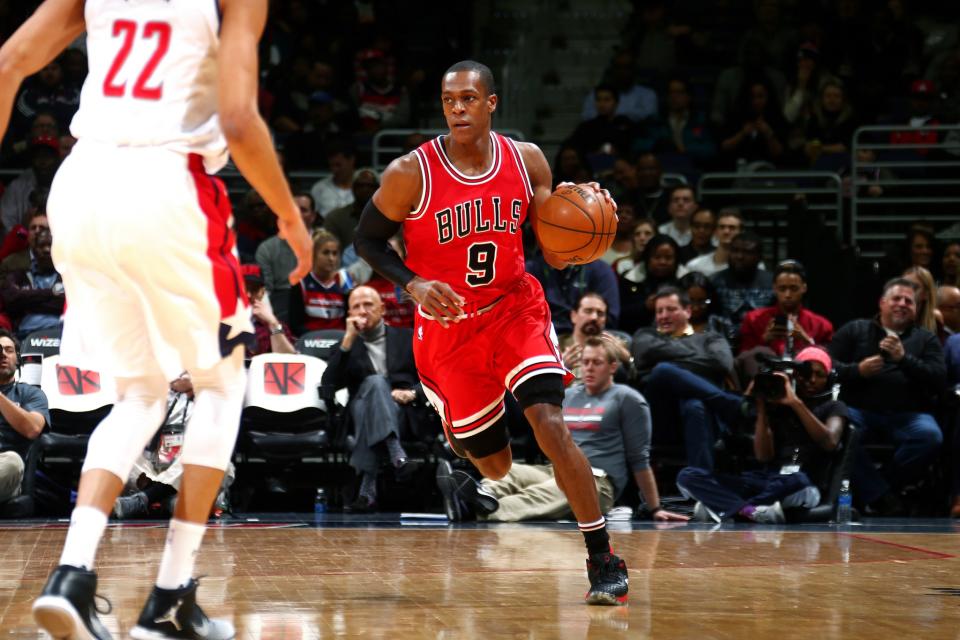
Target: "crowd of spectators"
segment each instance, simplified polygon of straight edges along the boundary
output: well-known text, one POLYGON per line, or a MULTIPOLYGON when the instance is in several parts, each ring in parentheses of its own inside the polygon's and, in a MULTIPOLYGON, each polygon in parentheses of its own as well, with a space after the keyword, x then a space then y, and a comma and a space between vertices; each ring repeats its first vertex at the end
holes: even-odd
MULTIPOLYGON (((593 371, 617 382, 616 401, 642 407, 644 426, 606 489, 611 500, 622 493, 630 469, 646 500, 660 501, 649 470, 659 446, 681 445, 688 466, 681 489, 702 503, 701 514, 765 521, 782 517, 782 506, 809 505, 813 475, 771 494, 769 475, 757 476, 757 492, 724 495, 718 504, 701 489, 717 478, 717 440, 744 427, 754 435, 756 462, 782 464, 781 438, 820 446, 813 458, 831 453, 848 422, 894 450, 890 460, 872 460, 866 446, 858 452, 853 488, 859 507, 886 516, 917 511, 910 498, 952 477, 952 514, 960 517, 960 458, 953 432, 951 392, 960 375, 960 242, 940 246, 934 228, 913 226, 888 284, 865 293, 880 305, 835 328, 827 310, 807 307, 818 293, 800 260, 763 260, 763 244, 737 207, 701 202, 695 188, 664 185, 663 172, 693 173, 765 162, 777 167, 847 167, 853 130, 860 124, 887 122, 914 125, 957 121, 960 57, 955 31, 938 31, 936 21, 913 18, 897 0, 874 6, 852 0, 811 5, 759 0, 748 10, 735 2, 688 13, 654 0, 640 3, 606 74, 583 101, 583 120, 555 156, 554 179, 582 182, 598 177, 619 203, 620 222, 614 244, 601 261, 555 271, 536 253, 528 254, 527 269, 542 283, 567 364, 582 382, 586 363, 592 380, 576 394, 606 394, 593 371), (775 412, 752 392, 751 381, 765 359, 800 356, 811 364, 775 412), (839 398, 819 409, 828 380, 838 382, 839 398), (742 39, 724 39, 725 26, 751 24, 742 39), (607 331, 620 332, 617 343, 596 342, 607 331), (775 422, 787 413, 786 435, 775 422)), ((247 356, 270 351, 292 353, 297 337, 323 328, 346 331, 328 366, 330 384, 351 389, 348 425, 359 484, 352 510, 377 509, 377 479, 384 466, 406 480, 409 461, 401 437, 437 438, 416 425, 426 404, 408 354, 391 355, 413 326, 414 309, 407 296, 359 260, 351 245, 359 213, 378 186, 378 172, 364 165, 370 136, 381 128, 419 124, 436 96, 432 78, 467 43, 454 14, 442 19, 383 3, 344 4, 334 20, 316 19, 329 6, 293 0, 275 3, 261 49, 262 105, 288 170, 319 169, 330 175, 297 191, 297 204, 314 237, 313 269, 293 287, 285 280, 294 259, 258 193, 250 190, 237 205, 237 237, 258 340, 247 356), (442 25, 447 41, 433 37, 442 25), (304 34, 302 24, 321 25, 304 34)), ((63 287, 51 261, 45 197, 56 168, 75 142, 66 132, 84 74, 85 57, 73 48, 25 83, 2 152, 3 166, 22 169, 0 199, 0 325, 20 336, 58 325, 65 303, 63 287)), ((891 142, 917 142, 916 136, 899 135, 891 142)), ((402 236, 391 241, 402 256, 402 236)))

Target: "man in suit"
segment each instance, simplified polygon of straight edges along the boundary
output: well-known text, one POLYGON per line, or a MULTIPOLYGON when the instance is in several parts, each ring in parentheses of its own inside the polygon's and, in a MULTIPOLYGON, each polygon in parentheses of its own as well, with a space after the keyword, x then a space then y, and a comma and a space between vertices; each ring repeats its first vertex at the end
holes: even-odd
POLYGON ((350 394, 349 414, 356 441, 349 463, 361 476, 359 495, 347 509, 356 512, 367 512, 376 510, 376 483, 381 452, 387 454, 400 479, 413 471, 399 440, 401 428, 416 421, 415 406, 425 407, 426 398, 420 386, 413 355, 411 329, 387 326, 383 321, 384 305, 379 293, 371 287, 359 286, 349 294, 345 334, 339 346, 331 354, 321 382, 337 390, 346 386, 350 394))

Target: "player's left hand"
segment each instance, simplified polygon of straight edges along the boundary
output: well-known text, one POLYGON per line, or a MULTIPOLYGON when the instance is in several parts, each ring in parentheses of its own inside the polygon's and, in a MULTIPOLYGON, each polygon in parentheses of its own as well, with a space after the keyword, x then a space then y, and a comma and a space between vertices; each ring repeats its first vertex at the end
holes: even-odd
MULTIPOLYGON (((605 206, 611 208, 615 213, 617 210, 617 205, 611 196, 608 190, 603 188, 596 182, 588 182, 586 183, 581 183, 579 186, 587 188, 595 192, 602 200, 605 206)), ((557 189, 567 186, 574 186, 574 183, 568 182, 562 182, 557 185, 557 189)))

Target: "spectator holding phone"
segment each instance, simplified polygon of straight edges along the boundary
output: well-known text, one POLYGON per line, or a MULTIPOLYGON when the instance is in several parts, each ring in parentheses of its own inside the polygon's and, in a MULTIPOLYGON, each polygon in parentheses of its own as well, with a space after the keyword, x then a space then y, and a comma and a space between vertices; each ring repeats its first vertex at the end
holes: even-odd
POLYGON ((808 346, 828 344, 833 337, 833 325, 828 319, 805 308, 802 301, 807 291, 805 268, 797 260, 786 260, 778 264, 774 272, 773 289, 776 299, 775 305, 752 310, 746 314, 740 328, 740 360, 746 378, 752 378, 755 373, 756 356, 760 353, 779 356, 792 356, 808 346))

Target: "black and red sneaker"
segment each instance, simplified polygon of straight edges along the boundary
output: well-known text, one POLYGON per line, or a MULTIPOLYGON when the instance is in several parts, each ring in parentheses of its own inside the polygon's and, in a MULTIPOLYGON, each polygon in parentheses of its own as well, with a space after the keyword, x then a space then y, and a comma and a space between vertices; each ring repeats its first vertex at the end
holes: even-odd
POLYGON ((614 554, 609 552, 590 555, 586 562, 588 575, 591 586, 585 597, 586 603, 592 605, 626 605, 628 597, 628 573, 624 561, 614 554))
POLYGON ((467 452, 460 443, 445 420, 441 420, 447 443, 451 451, 459 457, 466 459, 468 458, 467 452))

